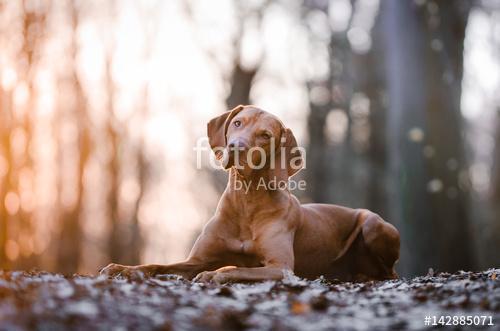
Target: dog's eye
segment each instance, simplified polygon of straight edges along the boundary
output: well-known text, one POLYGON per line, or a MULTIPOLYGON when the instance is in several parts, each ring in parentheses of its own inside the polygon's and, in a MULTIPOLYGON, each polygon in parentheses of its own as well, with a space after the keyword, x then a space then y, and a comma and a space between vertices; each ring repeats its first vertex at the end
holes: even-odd
POLYGON ((272 135, 270 133, 266 132, 265 132, 261 134, 261 137, 267 140, 271 139, 272 135))
POLYGON ((240 127, 241 125, 241 121, 237 120, 234 122, 234 126, 236 127, 240 127))

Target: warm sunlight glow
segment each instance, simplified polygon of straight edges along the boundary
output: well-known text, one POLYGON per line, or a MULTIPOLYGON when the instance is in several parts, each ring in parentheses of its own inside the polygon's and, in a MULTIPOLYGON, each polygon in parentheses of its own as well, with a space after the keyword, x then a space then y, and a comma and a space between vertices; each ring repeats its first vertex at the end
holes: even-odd
MULTIPOLYGON (((492 168, 495 142, 495 111, 499 103, 500 65, 498 58, 498 18, 480 5, 471 7, 465 35, 463 75, 460 94, 450 71, 454 60, 431 63, 442 71, 444 94, 437 96, 421 90, 414 100, 393 100, 404 92, 398 81, 391 95, 390 84, 399 72, 393 72, 392 55, 402 53, 395 30, 378 24, 385 1, 374 0, 208 1, 162 0, 84 1, 11 1, 0 1, 0 209, 0 257, 8 268, 31 265, 62 272, 93 272, 110 261, 134 264, 145 262, 166 263, 184 259, 200 231, 213 214, 225 184, 226 173, 208 168, 209 151, 197 170, 194 149, 197 139, 207 136, 207 121, 240 103, 252 103, 278 116, 293 133, 299 145, 313 149, 306 161, 319 167, 297 175, 311 181, 311 189, 299 199, 344 202, 358 206, 373 204, 389 212, 394 189, 406 188, 407 173, 397 167, 422 165, 424 196, 444 194, 458 201, 471 182, 474 193, 489 194, 494 177, 492 168), (417 105, 422 112, 426 101, 449 103, 448 108, 459 109, 467 122, 457 124, 455 137, 465 137, 467 156, 452 155, 439 159, 444 149, 431 139, 443 132, 429 112, 425 116, 410 108, 417 105), (461 184, 451 183, 430 173, 439 168, 437 159, 461 184), (409 142, 423 160, 399 160, 405 157, 398 148, 409 142), (446 93, 446 100, 433 101, 446 93), (392 145, 395 136, 403 141, 392 145)), ((423 11, 414 19, 422 24, 420 32, 428 50, 447 57, 445 37, 423 35, 427 24, 435 24, 439 6, 428 0, 412 3, 411 10, 423 11)), ((422 78, 431 74, 414 68, 422 78)))

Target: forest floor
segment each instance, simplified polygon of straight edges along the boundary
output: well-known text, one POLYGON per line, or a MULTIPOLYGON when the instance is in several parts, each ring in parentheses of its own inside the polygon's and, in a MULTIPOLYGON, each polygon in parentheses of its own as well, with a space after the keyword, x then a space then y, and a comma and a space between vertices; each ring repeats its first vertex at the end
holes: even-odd
MULTIPOLYGON (((420 330, 434 327, 424 325, 424 317, 429 316, 487 316, 486 325, 490 315, 494 326, 481 327, 490 330, 500 330, 500 269, 490 269, 483 272, 434 273, 409 280, 404 279, 380 282, 356 283, 327 282, 323 280, 307 281, 292 276, 280 282, 270 281, 256 284, 208 285, 188 281, 169 275, 146 279, 109 279, 103 276, 65 276, 43 272, 0 272, 0 330, 20 330, 31 329, 56 331, 69 329, 82 330, 226 330, 252 329, 257 330, 405 330, 420 330)), ((444 329, 471 329, 471 327, 440 326, 444 329)))

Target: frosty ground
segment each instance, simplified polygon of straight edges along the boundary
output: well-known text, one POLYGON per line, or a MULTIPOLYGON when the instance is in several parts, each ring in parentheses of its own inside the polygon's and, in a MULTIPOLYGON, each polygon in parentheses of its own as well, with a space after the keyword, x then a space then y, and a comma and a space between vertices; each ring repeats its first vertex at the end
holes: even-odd
MULTIPOLYGON (((0 272, 0 330, 68 330, 238 330, 242 329, 267 330, 401 330, 405 329, 420 330, 432 327, 423 325, 425 316, 464 315, 481 315, 491 316, 495 325, 482 327, 489 330, 500 330, 500 269, 490 269, 484 272, 432 273, 409 280, 405 279, 381 282, 355 283, 328 282, 322 279, 307 281, 292 276, 280 282, 271 281, 255 284, 240 284, 222 285, 194 283, 175 276, 167 275, 146 279, 109 279, 103 276, 65 276, 43 272, 0 272)), ((449 326, 442 328, 450 330, 460 328, 449 326)))

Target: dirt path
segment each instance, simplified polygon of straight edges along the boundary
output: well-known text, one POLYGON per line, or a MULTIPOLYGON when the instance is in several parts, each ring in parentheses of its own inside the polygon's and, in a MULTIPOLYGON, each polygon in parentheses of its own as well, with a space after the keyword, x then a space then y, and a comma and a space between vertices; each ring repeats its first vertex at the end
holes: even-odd
MULTIPOLYGON (((424 325, 424 316, 488 316, 484 323, 489 324, 489 315, 494 326, 483 326, 488 330, 500 330, 500 269, 492 269, 482 272, 462 272, 454 274, 443 273, 405 280, 363 283, 328 283, 321 280, 305 281, 292 277, 282 282, 267 282, 256 284, 236 284, 224 286, 198 284, 167 276, 148 279, 129 280, 82 276, 67 277, 41 272, 0 272, 0 330, 17 330, 32 329, 56 331, 69 329, 84 330, 207 330, 245 329, 264 330, 385 330, 419 330, 433 327, 424 325)), ((445 326, 440 328, 451 330, 462 327, 445 326)))

